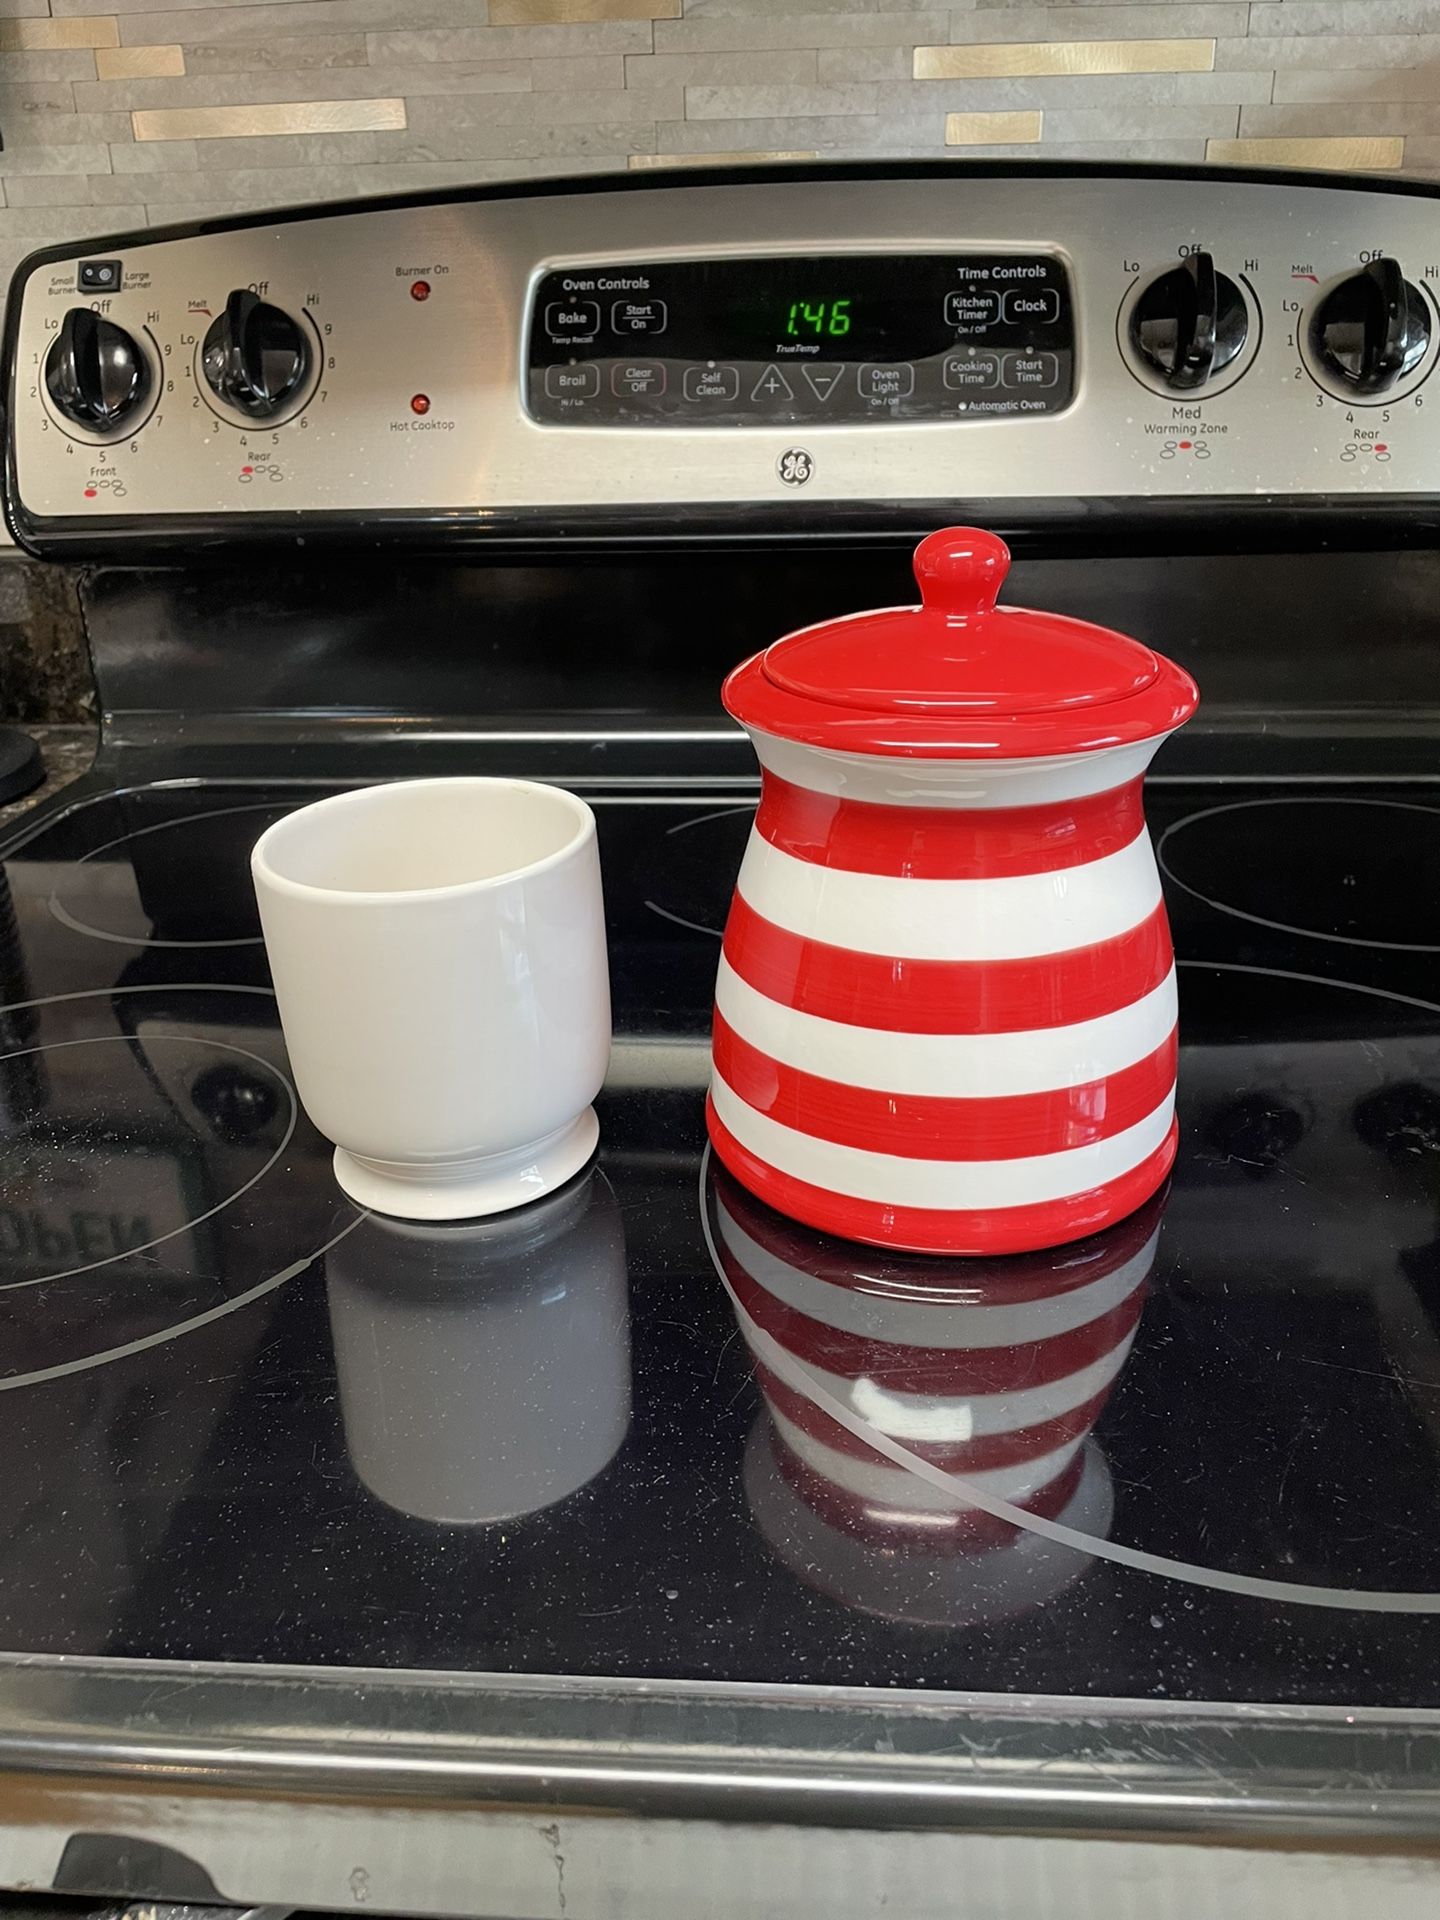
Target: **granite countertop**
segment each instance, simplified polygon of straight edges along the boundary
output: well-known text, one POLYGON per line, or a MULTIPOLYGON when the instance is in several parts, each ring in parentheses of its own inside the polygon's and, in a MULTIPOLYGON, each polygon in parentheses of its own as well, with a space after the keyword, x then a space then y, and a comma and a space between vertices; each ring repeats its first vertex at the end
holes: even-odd
POLYGON ((96 751, 96 729, 89 724, 24 724, 22 729, 39 743, 46 773, 46 779, 31 792, 7 805, 0 806, 0 831, 6 830, 20 817, 89 770, 96 751))

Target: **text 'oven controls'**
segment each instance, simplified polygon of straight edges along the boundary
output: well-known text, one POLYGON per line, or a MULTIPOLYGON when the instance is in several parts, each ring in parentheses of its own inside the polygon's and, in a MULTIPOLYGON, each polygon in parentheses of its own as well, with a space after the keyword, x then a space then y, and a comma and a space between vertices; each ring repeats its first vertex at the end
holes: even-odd
POLYGON ((247 289, 238 289, 229 294, 224 312, 214 321, 205 336, 200 359, 204 377, 218 398, 253 419, 267 419, 279 413, 302 386, 310 369, 310 349, 300 322, 247 289))
POLYGON ((1389 390, 1420 363, 1429 345, 1431 334, 1429 310, 1422 293, 1406 280, 1397 260, 1380 256, 1330 289, 1315 306, 1309 327, 1309 348, 1320 373, 1342 394, 1373 395, 1389 390))
POLYGON ((1174 391, 1192 391, 1206 385, 1242 353, 1249 329, 1245 299, 1237 283, 1216 269, 1211 254, 1199 250, 1149 284, 1134 303, 1129 316, 1129 341, 1142 366, 1174 391))
POLYGON ((150 364, 135 339, 121 328, 90 309, 77 307, 67 312, 44 361, 44 382, 50 400, 65 417, 82 427, 100 433, 117 430, 142 406, 151 388, 150 364))

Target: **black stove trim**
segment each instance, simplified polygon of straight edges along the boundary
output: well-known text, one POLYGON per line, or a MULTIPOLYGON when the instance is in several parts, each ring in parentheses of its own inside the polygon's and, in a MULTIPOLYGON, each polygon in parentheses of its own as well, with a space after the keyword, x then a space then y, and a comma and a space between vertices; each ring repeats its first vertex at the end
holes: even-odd
POLYGON ((113 563, 139 550, 146 561, 180 555, 191 565, 261 547, 426 554, 480 552, 491 555, 624 550, 809 547, 818 541, 857 546, 909 546, 939 525, 968 520, 995 529, 1019 556, 1038 549, 1051 556, 1124 553, 1139 543, 1146 551, 1162 536, 1175 554, 1285 550, 1291 542, 1351 548, 1440 547, 1440 494, 1407 494, 1380 498, 1335 494, 1260 497, 1210 503, 1189 496, 908 501, 816 503, 799 514, 785 503, 672 505, 626 509, 543 509, 368 512, 168 516, 148 520, 142 532, 125 516, 31 519, 9 494, 5 516, 16 541, 35 558, 113 563))

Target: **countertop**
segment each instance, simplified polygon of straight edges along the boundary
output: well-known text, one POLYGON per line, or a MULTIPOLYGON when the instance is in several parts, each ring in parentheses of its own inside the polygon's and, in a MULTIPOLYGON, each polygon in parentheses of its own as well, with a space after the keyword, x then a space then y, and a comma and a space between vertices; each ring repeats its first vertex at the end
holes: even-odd
POLYGON ((95 728, 89 725, 63 724, 31 724, 21 728, 40 745, 46 779, 30 792, 12 803, 0 807, 0 831, 5 830, 24 814, 88 771, 94 759, 97 741, 95 728))

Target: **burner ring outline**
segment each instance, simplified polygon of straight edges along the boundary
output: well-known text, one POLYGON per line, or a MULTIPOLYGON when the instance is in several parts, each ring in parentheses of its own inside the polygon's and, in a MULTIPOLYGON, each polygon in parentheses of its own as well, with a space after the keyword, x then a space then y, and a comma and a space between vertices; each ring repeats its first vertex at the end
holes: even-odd
MULTIPOLYGON (((211 950, 263 945, 263 935, 207 940, 174 940, 154 936, 142 937, 124 934, 92 926, 71 913, 60 898, 60 889, 58 884, 50 893, 48 904, 52 916, 68 929, 87 937, 134 949, 211 950)), ((276 812, 281 809, 290 810, 284 802, 254 802, 238 806, 204 811, 136 828, 84 853, 72 864, 82 866, 117 848, 156 833, 176 830, 200 821, 208 821, 246 813, 276 812)))
POLYGON ((1273 932, 1350 947, 1390 952, 1423 954, 1440 952, 1440 942, 1401 942, 1332 933, 1266 917, 1232 905, 1188 883, 1175 872, 1166 854, 1167 842, 1183 828, 1220 815, 1264 807, 1311 805, 1318 797, 1324 804, 1394 810, 1440 817, 1440 808, 1415 802, 1344 795, 1293 795, 1236 801, 1196 811, 1166 827, 1155 847, 1156 859, 1163 876, 1182 891, 1222 914, 1273 932))

